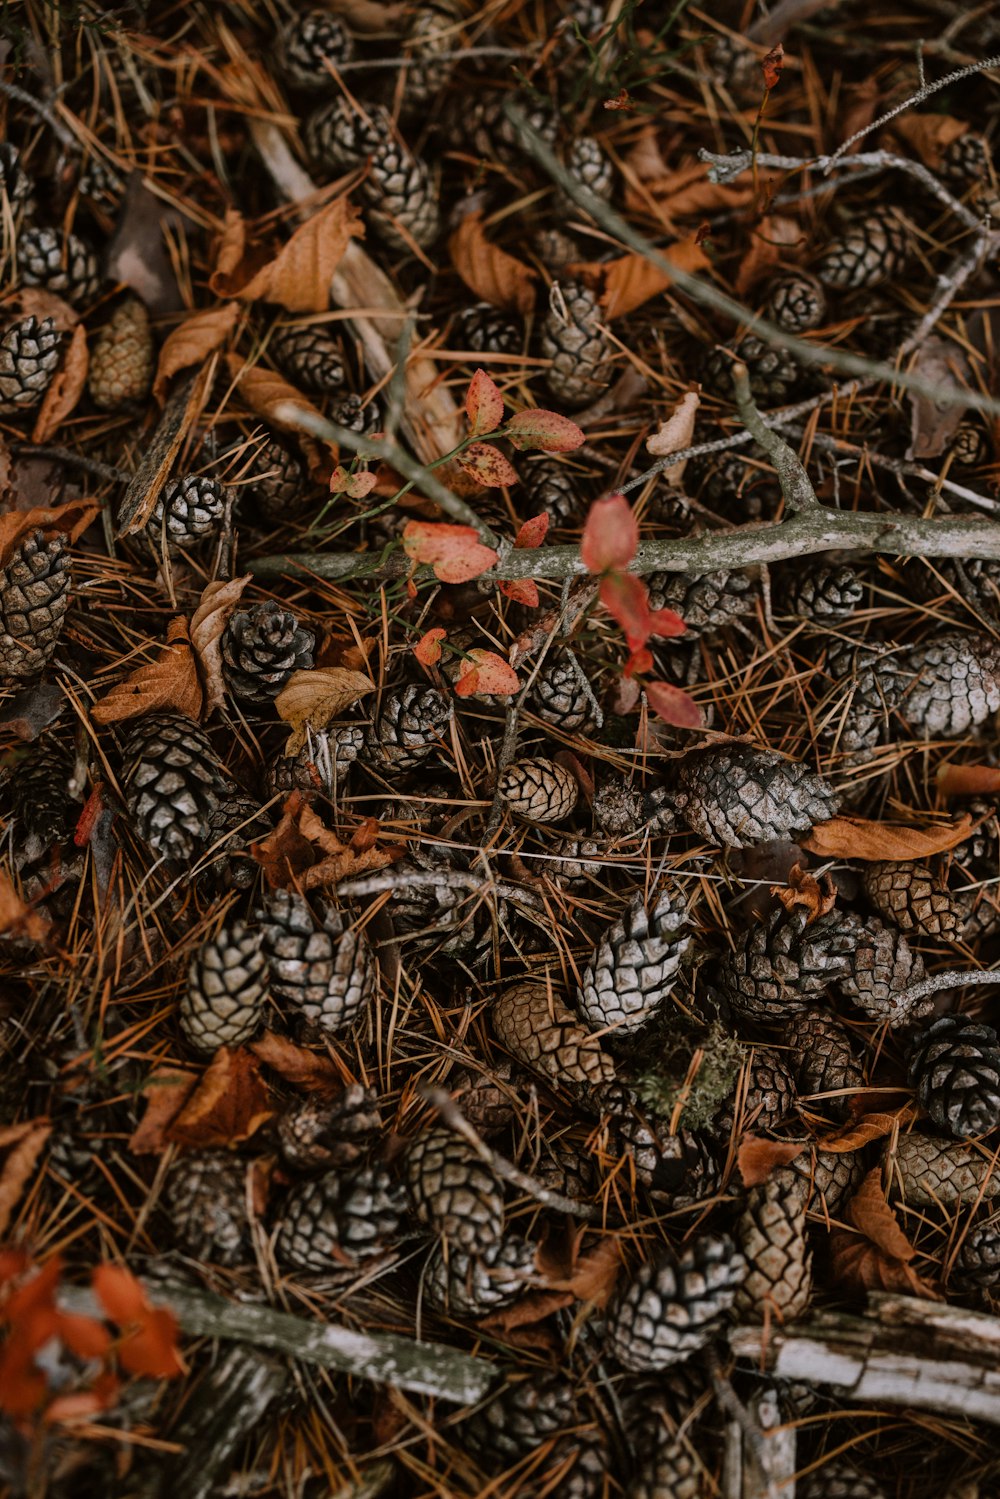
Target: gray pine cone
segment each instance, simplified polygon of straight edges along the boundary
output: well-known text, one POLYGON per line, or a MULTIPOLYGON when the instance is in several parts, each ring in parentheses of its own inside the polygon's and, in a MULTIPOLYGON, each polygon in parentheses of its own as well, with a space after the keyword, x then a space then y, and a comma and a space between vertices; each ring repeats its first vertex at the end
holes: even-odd
POLYGON ((335 1035, 353 1023, 373 1000, 377 979, 375 959, 364 930, 348 927, 341 913, 331 908, 317 921, 303 896, 294 891, 281 890, 273 892, 259 918, 262 924, 264 949, 269 963, 272 993, 292 1005, 305 1021, 335 1035))
POLYGON ((669 1252, 643 1266, 609 1311, 607 1330, 607 1351, 632 1374, 668 1368, 704 1346, 717 1333, 733 1305, 748 1265, 731 1239, 721 1234, 705 1234, 691 1241, 679 1257, 669 1252))
POLYGON ((675 808, 696 833, 710 841, 737 848, 787 838, 835 815, 840 800, 827 782, 810 772, 804 763, 789 761, 772 751, 744 745, 724 745, 684 758, 678 771, 679 793, 675 799, 675 808))
POLYGON ((677 936, 687 920, 687 907, 676 890, 664 889, 648 912, 641 891, 632 900, 622 917, 605 933, 583 971, 575 1004, 583 1020, 594 1030, 610 1030, 617 1035, 627 1035, 647 1025, 656 1016, 671 992, 683 962, 691 947, 691 938, 677 936))
POLYGON ((277 696, 295 671, 308 669, 313 665, 314 633, 301 625, 297 617, 272 599, 232 613, 221 640, 223 672, 228 690, 239 700, 255 704, 265 704, 277 696))
POLYGON ((15 415, 33 408, 41 402, 58 367, 62 335, 51 316, 40 320, 33 315, 9 325, 0 338, 0 414, 15 415))
POLYGON ((47 541, 40 530, 22 540, 0 572, 0 678, 23 680, 37 676, 52 657, 71 601, 71 560, 66 536, 59 534, 47 541))
POLYGON ((322 1273, 380 1254, 397 1235, 404 1205, 403 1189, 393 1185, 385 1167, 371 1164, 346 1175, 339 1171, 296 1185, 288 1195, 275 1244, 275 1255, 280 1262, 302 1271, 322 1273))
POLYGON ((570 407, 579 407, 595 400, 610 381, 613 344, 601 325, 602 317, 595 295, 581 285, 567 283, 552 289, 549 309, 541 324, 540 349, 543 356, 552 362, 544 377, 551 394, 570 407))
POLYGON ((259 1028, 268 991, 268 971, 260 932, 248 930, 242 922, 235 922, 202 945, 189 964, 187 989, 180 1002, 179 1019, 182 1033, 194 1050, 211 1055, 221 1047, 235 1047, 250 1039, 259 1028))

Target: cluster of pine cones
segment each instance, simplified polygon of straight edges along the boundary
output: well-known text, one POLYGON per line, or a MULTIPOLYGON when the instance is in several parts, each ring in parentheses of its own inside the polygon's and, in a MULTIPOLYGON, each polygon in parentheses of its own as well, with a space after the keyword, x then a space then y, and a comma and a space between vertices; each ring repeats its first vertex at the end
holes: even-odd
MULTIPOLYGON (((106 130, 75 155, 11 101, 0 167, 7 249, 18 279, 0 338, 0 412, 18 476, 57 473, 63 501, 99 490, 107 518, 76 538, 43 519, 0 557, 0 664, 7 868, 48 935, 15 926, 4 940, 11 996, 0 1015, 5 1123, 26 1109, 53 1118, 47 1181, 31 1213, 95 1202, 110 1223, 124 1203, 178 1272, 260 1297, 259 1263, 300 1285, 333 1316, 466 1344, 488 1337, 522 1367, 450 1435, 481 1474, 512 1473, 517 1493, 597 1497, 617 1482, 634 1498, 708 1494, 722 1436, 710 1375, 728 1325, 790 1326, 840 1296, 825 1248, 869 1173, 883 1162, 890 1203, 919 1248, 924 1278, 957 1303, 989 1308, 1000 1277, 996 1131, 1000 1124, 1000 1043, 985 1004, 920 987, 935 969, 991 965, 1000 928, 1000 826, 994 801, 973 799, 965 840, 925 859, 840 859, 823 872, 807 847, 811 829, 839 815, 888 820, 933 811, 934 771, 955 758, 996 770, 991 732, 1000 708, 1000 563, 816 563, 649 578, 651 606, 680 612, 687 635, 655 646, 657 674, 695 692, 714 733, 695 745, 673 733, 639 735, 608 621, 568 601, 532 639, 540 615, 471 585, 442 590, 432 604, 460 650, 521 639, 527 692, 515 755, 498 763, 505 703, 455 696, 450 670, 418 667, 409 646, 432 619, 401 591, 287 577, 274 592, 252 582, 217 642, 225 702, 208 723, 163 706, 100 728, 88 710, 220 571, 325 534, 327 495, 288 436, 253 419, 220 375, 209 407, 182 443, 142 534, 114 539, 114 522, 150 397, 163 312, 105 278, 99 253, 126 210, 122 131, 133 107, 163 145, 173 109, 199 150, 194 102, 169 96, 169 70, 117 43, 91 79, 106 130), (164 1173, 127 1150, 152 1072, 167 1062, 193 1070, 270 1033, 336 1061, 340 1090, 266 1070, 271 1105, 249 1139, 177 1151, 164 1173), (289 805, 308 807, 347 844, 369 816, 396 858, 374 874, 303 891, 261 852, 289 805), (296 673, 351 659, 378 676, 378 691, 289 754, 274 702, 296 673), (91 470, 21 452, 81 319, 91 345, 87 391, 64 440, 91 470), (588 1227, 579 1258, 617 1240, 614 1291, 546 1310, 567 1204, 588 1227), (912 1102, 898 1132, 843 1150, 833 1138, 862 1115, 912 1102), (739 1150, 751 1135, 787 1158, 745 1187, 739 1150), (446 1089, 480 1142, 478 1148, 422 1099, 420 1084, 446 1089)), ((511 205, 541 189, 475 47, 523 44, 517 18, 482 32, 460 0, 434 0, 389 23, 402 63, 378 67, 386 42, 330 9, 297 11, 245 38, 299 123, 304 162, 323 184, 360 169, 367 249, 406 292, 421 284, 484 173, 497 225, 522 225, 511 205)), ((532 324, 474 300, 449 272, 433 273, 427 301, 462 389, 481 358, 498 381, 532 378, 539 401, 580 412, 623 372, 623 341, 715 396, 697 438, 719 436, 736 351, 764 408, 816 391, 803 366, 748 336, 739 345, 656 306, 610 326, 593 286, 565 267, 608 258, 595 225, 561 202, 562 227, 530 207, 522 244, 555 287, 532 324)), ((750 300, 796 336, 843 323, 859 352, 891 353, 917 320, 895 288, 904 273, 931 285, 944 257, 914 259, 911 226, 935 204, 872 204, 863 188, 839 194, 808 255, 772 269, 750 300)), ((602 200, 625 207, 625 184, 599 111, 584 134, 569 111, 595 56, 616 57, 603 4, 559 4, 524 109, 570 170, 602 200)), ((343 426, 377 432, 384 409, 340 323, 280 318, 256 303, 235 337, 343 426)), ((776 514, 781 494, 763 458, 721 454, 643 496, 643 534, 664 539, 776 514)), ((510 507, 474 497, 492 524, 548 513, 553 529, 577 536, 591 500, 637 464, 628 439, 607 470, 592 456, 520 458, 510 507)), ((799 1420, 803 1499, 875 1499, 889 1491, 856 1454, 825 1460, 828 1394, 782 1386, 782 1413, 799 1420)), ((949 146, 940 175, 957 197, 978 201, 996 184, 988 140, 970 130, 949 146)), ((392 544, 410 512, 362 505, 337 517, 338 550, 392 544)), ((987 429, 969 421, 951 437, 950 469, 985 484, 987 429)), ((706 47, 714 87, 745 92, 747 53, 706 47)), ((211 149, 241 160, 244 125, 231 122, 211 149)), ((374 1398, 360 1395, 354 1420, 377 1425, 374 1398)), ((184 190, 193 205, 209 190, 193 172, 184 190)), ((453 1492, 476 1492, 476 1479, 448 1474, 453 1492)), ((906 434, 891 432, 880 449, 898 457, 906 434)), ((675 6, 646 6, 652 31, 675 6)), ((189 222, 199 273, 211 263, 189 222)), ((841 499, 834 467, 818 476, 841 499)))

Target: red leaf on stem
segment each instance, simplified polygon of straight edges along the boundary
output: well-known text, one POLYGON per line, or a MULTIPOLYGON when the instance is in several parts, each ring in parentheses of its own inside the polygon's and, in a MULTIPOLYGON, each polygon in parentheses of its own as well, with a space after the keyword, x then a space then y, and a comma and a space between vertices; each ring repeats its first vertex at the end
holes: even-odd
POLYGON ((484 545, 473 527, 453 524, 409 521, 403 529, 403 546, 408 556, 414 561, 431 565, 437 578, 443 582, 458 583, 469 581, 494 567, 499 555, 491 548, 484 545))
POLYGON ((537 586, 532 580, 516 580, 498 583, 498 588, 503 594, 511 599, 528 607, 537 608, 540 604, 540 598, 537 586))
POLYGON ((514 543, 515 549, 533 549, 539 547, 543 542, 547 534, 550 523, 550 517, 547 512, 543 512, 524 522, 519 529, 514 543))
POLYGON ((586 440, 582 429, 566 417, 552 411, 531 409, 517 413, 507 424, 506 433, 513 445, 521 450, 538 449, 549 452, 569 452, 581 446, 586 440))
POLYGON ((760 65, 763 73, 765 87, 769 92, 775 88, 780 80, 783 67, 784 51, 782 44, 778 43, 775 47, 770 50, 761 61, 760 65))
POLYGON ((455 684, 456 696, 467 697, 478 693, 487 694, 507 695, 518 690, 520 683, 517 674, 504 658, 489 650, 475 649, 469 652, 470 659, 464 661, 455 684))
POLYGON ((457 459, 460 466, 474 479, 485 487, 496 488, 512 485, 518 481, 518 474, 507 458, 496 448, 488 444, 475 442, 469 445, 457 459))
POLYGON ((441 659, 442 650, 440 642, 446 638, 447 631, 442 628, 433 628, 425 633, 413 649, 414 655, 421 664, 429 666, 436 664, 441 659))
POLYGON ((701 710, 689 695, 680 689, 659 681, 645 683, 645 689, 649 703, 657 715, 668 723, 677 727, 695 729, 703 727, 704 722, 701 710))
POLYGON ((465 407, 471 426, 472 433, 475 437, 496 430, 502 420, 504 403, 503 398, 497 386, 483 369, 477 368, 469 385, 465 400, 465 407))
POLYGON ((600 574, 609 570, 626 568, 636 554, 639 537, 638 525, 628 502, 623 494, 618 493, 594 502, 589 511, 581 543, 581 560, 590 572, 600 574))

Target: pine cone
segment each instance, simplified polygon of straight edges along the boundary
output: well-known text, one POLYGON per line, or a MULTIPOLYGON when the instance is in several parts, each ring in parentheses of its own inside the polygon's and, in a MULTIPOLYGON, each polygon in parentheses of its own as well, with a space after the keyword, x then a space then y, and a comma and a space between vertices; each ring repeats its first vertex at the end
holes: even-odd
POLYGON ((293 1187, 288 1196, 275 1243, 275 1255, 279 1262, 304 1271, 324 1273, 384 1252, 398 1232, 404 1203, 402 1189, 393 1185, 384 1166, 364 1166, 347 1175, 337 1171, 293 1187))
MULTIPOLYGON (((989 460, 989 442, 981 427, 971 422, 964 422, 958 427, 947 450, 955 467, 975 469, 989 460)), ((995 585, 997 566, 997 559, 961 559, 966 566, 977 563, 982 567, 991 565, 992 580, 995 585)), ((991 589, 990 600, 995 610, 997 598, 996 586, 991 589)), ((938 566, 944 561, 948 559, 939 559, 938 566)))
POLYGON ((0 678, 23 680, 38 676, 52 656, 71 601, 71 560, 66 536, 59 534, 47 541, 40 530, 23 539, 0 572, 0 678))
POLYGON ((944 1015, 914 1038, 909 1057, 909 1079, 921 1104, 935 1123, 958 1139, 980 1136, 995 1128, 1000 1121, 1000 1039, 993 1027, 974 1023, 959 1015, 944 1015))
POLYGON ((965 190, 969 185, 989 178, 993 166, 992 153, 988 140, 983 136, 970 130, 950 142, 941 153, 940 174, 943 179, 960 191, 965 190))
POLYGON ((26 286, 36 286, 63 297, 74 305, 92 300, 100 289, 101 277, 96 255, 78 236, 51 228, 31 225, 23 230, 17 241, 17 259, 21 282, 26 286))
POLYGON ((926 738, 957 738, 986 723, 1000 708, 1000 648, 987 636, 947 632, 897 654, 894 666, 907 685, 896 711, 912 730, 926 738))
POLYGON ((164 1194, 175 1237, 188 1255, 197 1260, 206 1260, 221 1266, 235 1266, 250 1258, 249 1222, 246 1205, 246 1163, 224 1151, 183 1155, 168 1173, 164 1194))
POLYGON ((190 475, 168 482, 157 499, 144 532, 155 547, 164 539, 170 547, 190 546, 205 538, 216 535, 221 527, 230 497, 225 487, 212 478, 190 475))
POLYGON ((505 313, 501 312, 488 303, 481 302, 463 309, 457 316, 449 342, 449 346, 459 350, 467 350, 479 354, 512 355, 521 353, 524 341, 524 332, 521 326, 505 313))
POLYGON ((670 609, 681 616, 686 626, 685 640, 697 638, 724 628, 734 620, 753 611, 756 591, 748 575, 741 571, 719 571, 694 577, 679 573, 653 573, 646 579, 651 610, 670 609))
POLYGON ((459 18, 454 6, 445 0, 427 0, 413 13, 406 44, 407 64, 405 71, 402 108, 408 114, 423 110, 435 100, 449 80, 454 64, 451 53, 462 46, 457 23, 459 18))
POLYGON ((154 367, 153 339, 146 308, 137 297, 128 297, 115 311, 96 339, 90 357, 87 386, 91 399, 99 409, 113 411, 129 403, 145 400, 152 386, 154 367))
POLYGON ((908 252, 906 233, 901 223, 890 210, 877 209, 851 224, 842 235, 828 244, 815 268, 816 275, 826 287, 842 290, 853 290, 874 287, 894 278, 904 265, 908 252))
MULTIPOLYGON (((685 476, 685 483, 691 483, 701 502, 721 515, 739 524, 773 517, 781 501, 780 487, 775 484, 773 475, 752 466, 736 453, 724 453, 692 460, 685 476)), ((696 432, 696 441, 705 435, 696 432)))
POLYGON ((848 971, 854 939, 853 928, 844 925, 839 913, 831 912, 809 924, 806 910, 800 906, 789 913, 779 906, 766 922, 749 929, 720 964, 717 977, 718 986, 737 1015, 759 1023, 783 1024, 789 1015, 808 1009, 825 988, 848 971))
POLYGON ((278 1146, 283 1162, 293 1170, 305 1172, 355 1166, 381 1129, 377 1093, 359 1084, 350 1084, 331 1098, 314 1094, 291 1103, 279 1119, 277 1125, 278 1146))
POLYGON ((821 624, 837 624, 849 619, 864 598, 864 586, 852 568, 846 565, 833 566, 822 565, 804 569, 797 566, 781 578, 786 584, 782 599, 782 612, 821 624))
MULTIPOLYGON (((772 1132, 793 1110, 796 1097, 795 1078, 786 1060, 786 1053, 766 1046, 754 1045, 747 1062, 745 1080, 738 1083, 736 1095, 730 1099, 717 1119, 714 1128, 723 1135, 731 1135, 736 1127, 735 1100, 742 1095, 742 1110, 739 1121, 740 1131, 760 1134, 772 1132)), ((799 1016, 789 1016, 788 1024, 792 1025, 799 1016)), ((782 1043, 788 1037, 782 1033, 782 1043)))
POLYGON ((494 1031, 500 1043, 513 1058, 559 1085, 589 1088, 616 1079, 613 1060, 602 1051, 597 1040, 582 1027, 574 1014, 543 986, 521 983, 506 991, 493 1005, 491 1018, 494 1031))
POLYGON ((248 931, 243 922, 235 922, 202 945, 191 961, 188 972, 188 987, 180 1002, 179 1017, 182 1033, 194 1050, 212 1055, 221 1047, 236 1047, 251 1039, 261 1024, 263 1008, 268 994, 268 972, 260 932, 248 931))
POLYGON ((746 1276, 737 1291, 735 1305, 742 1320, 768 1323, 775 1318, 785 1325, 804 1314, 811 1294, 811 1257, 806 1240, 806 1214, 801 1190, 773 1179, 751 1190, 737 1227, 737 1238, 748 1267, 746 1276))
POLYGON ((579 733, 590 735, 598 725, 596 704, 592 691, 572 657, 564 655, 551 660, 537 676, 531 694, 531 706, 537 716, 567 734, 579 733))
POLYGON ((684 758, 677 773, 680 789, 674 805, 695 832, 708 840, 732 847, 745 847, 786 838, 834 816, 840 801, 829 784, 811 773, 803 762, 790 762, 774 752, 743 745, 725 745, 684 758))
POLYGON ((332 177, 359 166, 376 151, 392 128, 389 116, 379 107, 367 109, 363 114, 345 97, 340 96, 312 113, 304 122, 303 140, 309 160, 317 170, 332 177))
POLYGON ((795 1081, 798 1093, 804 1100, 815 1099, 820 1111, 844 1118, 849 1111, 850 1095, 864 1086, 864 1071, 854 1055, 846 1028, 831 1014, 813 1009, 790 1015, 782 1031, 781 1040, 790 1050, 796 1070, 795 1081))
POLYGON ((888 1499, 886 1490, 872 1475, 856 1470, 847 1460, 835 1458, 796 1480, 796 1499, 888 1499))
POLYGON ((541 823, 557 822, 570 815, 576 806, 579 793, 578 782, 569 770, 553 761, 542 758, 514 761, 501 775, 497 789, 513 813, 526 821, 541 823))
POLYGON ((676 935, 687 920, 687 907, 676 890, 663 889, 651 911, 647 911, 641 891, 633 898, 622 917, 606 931, 583 971, 575 1004, 584 1022, 594 1030, 611 1030, 618 1036, 627 1035, 647 1025, 656 1016, 673 989, 681 964, 691 947, 691 938, 676 935))
POLYGON ((315 637, 312 631, 302 626, 296 616, 272 599, 232 613, 221 640, 223 672, 228 690, 240 701, 256 704, 268 703, 279 694, 294 672, 312 667, 315 637))
POLYGON ((281 523, 294 519, 308 507, 313 493, 304 468, 295 456, 276 439, 270 438, 257 449, 250 467, 246 474, 257 510, 264 522, 281 523))
POLYGON ((476 1257, 452 1248, 445 1254, 443 1248, 437 1246, 432 1253, 423 1283, 425 1297, 431 1305, 453 1317, 480 1318, 511 1305, 528 1289, 539 1284, 535 1261, 538 1246, 526 1240, 508 1237, 484 1255, 476 1257))
MULTIPOLYGON (((671 1134, 652 1125, 635 1108, 618 1114, 614 1133, 620 1152, 629 1155, 637 1182, 656 1197, 667 1201, 672 1209, 690 1206, 716 1194, 721 1187, 721 1176, 718 1163, 704 1136, 697 1131, 682 1128, 671 1134)), ((602 1089, 598 1095, 603 1102, 606 1093, 602 1089)))
POLYGON ((774 1173, 771 1180, 780 1183, 785 1191, 793 1187, 802 1197, 804 1207, 827 1217, 836 1217, 842 1206, 854 1193, 860 1185, 865 1173, 862 1152, 830 1152, 808 1147, 785 1167, 774 1173))
POLYGON ((544 376, 551 395, 570 407, 580 407, 596 399, 609 383, 614 346, 601 325, 601 313, 595 296, 581 284, 556 284, 552 287, 549 309, 542 322, 540 332, 540 353, 552 363, 544 376))
POLYGON ((362 406, 362 397, 352 392, 333 402, 329 409, 329 416, 331 421, 364 437, 370 436, 378 431, 382 424, 382 418, 378 404, 373 398, 362 406))
MULTIPOLYGON (((602 200, 609 201, 612 197, 614 185, 614 166, 603 146, 595 137, 579 133, 573 139, 566 154, 565 167, 575 180, 602 200)), ((565 214, 578 217, 581 212, 580 208, 570 196, 560 194, 558 200, 565 214)))
POLYGON ((11 324, 0 338, 0 414, 13 415, 29 410, 41 402, 58 367, 62 334, 51 317, 40 320, 33 315, 11 324))
POLYGON ((412 770, 421 764, 440 742, 453 716, 452 703, 437 689, 415 684, 392 688, 383 695, 378 714, 366 735, 365 759, 376 768, 387 773, 412 770))
POLYGON ((18 760, 10 782, 14 815, 24 836, 17 839, 29 859, 36 858, 67 836, 70 828, 72 803, 68 784, 74 768, 74 758, 66 744, 53 733, 46 733, 28 747, 18 760))
POLYGON ((259 875, 259 866, 252 856, 251 843, 267 836, 271 829, 270 820, 260 807, 259 800, 233 782, 220 789, 218 802, 209 815, 206 841, 212 852, 211 861, 205 871, 205 879, 224 889, 250 889, 259 875))
POLYGON ((521 1381, 504 1383, 497 1397, 462 1423, 461 1431, 466 1444, 473 1452, 489 1457, 497 1469, 509 1467, 561 1432, 577 1424, 580 1418, 574 1389, 560 1374, 534 1374, 521 1381))
POLYGON ((731 1239, 722 1234, 705 1234, 689 1243, 680 1256, 667 1252, 654 1262, 645 1264, 608 1312, 607 1351, 632 1374, 668 1368, 702 1347, 715 1336, 732 1307, 747 1269, 746 1261, 731 1239))
POLYGON ((851 752, 873 748, 888 734, 890 715, 898 705, 907 684, 896 668, 896 654, 888 649, 855 648, 848 642, 835 639, 828 648, 825 671, 836 685, 836 696, 818 729, 822 738, 834 741, 840 750, 851 752))
POLYGON ((779 276, 767 285, 763 315, 790 333, 797 334, 818 328, 826 318, 826 299, 821 285, 812 277, 799 271, 779 276))
POLYGON ((864 867, 863 884, 865 896, 879 915, 903 932, 932 937, 951 942, 959 941, 968 912, 967 907, 941 885, 927 866, 913 861, 873 861, 864 867))
POLYGON ((899 1136, 895 1151, 887 1154, 887 1162, 900 1194, 909 1204, 919 1207, 934 1207, 944 1210, 992 1201, 1000 1192, 1000 1172, 996 1168, 992 1151, 983 1152, 961 1141, 947 1141, 916 1133, 899 1136))
POLYGON ((310 732, 306 743, 296 756, 280 756, 268 764, 265 774, 269 794, 287 794, 295 789, 311 793, 319 792, 336 802, 344 790, 346 780, 352 766, 364 750, 365 725, 358 723, 332 724, 327 730, 310 732))
POLYGON ((734 395, 732 372, 736 360, 747 367, 753 399, 764 408, 787 403, 797 391, 807 390, 814 382, 788 352, 770 346, 754 335, 748 335, 732 346, 716 345, 702 361, 698 377, 706 391, 730 403, 734 395))
POLYGON ((984 1289, 991 1289, 1000 1284, 1000 1226, 995 1218, 971 1228, 965 1236, 957 1255, 954 1266, 955 1273, 962 1279, 984 1289))
MULTIPOLYGON (((704 1385, 692 1373, 678 1399, 671 1390, 662 1390, 659 1381, 648 1389, 641 1384, 635 1398, 626 1408, 626 1436, 632 1476, 627 1492, 629 1499, 702 1499, 705 1467, 698 1454, 698 1445, 689 1428, 691 1412, 704 1392, 704 1385)), ((667 1372, 667 1377, 685 1374, 686 1365, 678 1365, 667 1372)))
POLYGON ((525 508, 530 513, 546 512, 550 516, 552 528, 570 528, 581 519, 587 499, 583 478, 560 459, 544 454, 528 454, 520 461, 519 468, 525 497, 525 508))
POLYGON ((290 1003, 307 1022, 335 1035, 353 1023, 369 1004, 375 993, 377 978, 375 959, 364 930, 347 927, 341 913, 332 908, 323 913, 321 923, 317 923, 307 902, 298 892, 277 890, 270 896, 261 915, 264 949, 269 963, 272 994, 290 1003))
POLYGON ((449 1129, 440 1127, 426 1130, 410 1144, 406 1157, 406 1177, 411 1203, 416 1216, 434 1233, 470 1254, 485 1254, 499 1245, 503 1234, 504 1216, 503 1191, 492 1171, 469 1145, 449 1129))
POLYGON ((209 820, 227 786, 223 771, 203 730, 181 714, 165 713, 147 715, 132 723, 123 750, 124 781, 128 810, 139 835, 157 856, 182 861, 191 859, 208 842, 209 820))
POLYGON ((9 204, 12 215, 32 216, 32 203, 34 192, 34 182, 20 160, 20 154, 16 146, 8 140, 0 143, 0 199, 4 199, 9 204))
POLYGON ((670 796, 662 786, 655 786, 646 791, 641 791, 616 777, 604 780, 594 794, 592 812, 596 828, 611 838, 643 838, 670 833, 674 827, 674 815, 670 796))
POLYGON ((489 1072, 481 1074, 470 1069, 460 1073, 452 1080, 453 1095, 464 1117, 479 1134, 488 1135, 506 1129, 515 1119, 517 1096, 511 1081, 514 1069, 510 1063, 502 1063, 489 1072))
POLYGON ((281 371, 299 390, 324 395, 343 386, 346 379, 340 343, 328 333, 323 325, 278 325, 272 331, 268 344, 268 351, 281 371))
POLYGON ((436 239, 440 225, 438 193, 432 172, 424 157, 415 157, 405 145, 390 134, 371 155, 369 177, 362 183, 361 192, 371 208, 370 219, 375 230, 390 247, 404 254, 412 253, 414 246, 425 249, 436 239))
POLYGON ((278 41, 278 58, 280 67, 291 85, 306 93, 329 92, 336 88, 335 71, 354 56, 353 38, 344 23, 336 16, 321 10, 311 10, 292 18, 281 30, 278 41))

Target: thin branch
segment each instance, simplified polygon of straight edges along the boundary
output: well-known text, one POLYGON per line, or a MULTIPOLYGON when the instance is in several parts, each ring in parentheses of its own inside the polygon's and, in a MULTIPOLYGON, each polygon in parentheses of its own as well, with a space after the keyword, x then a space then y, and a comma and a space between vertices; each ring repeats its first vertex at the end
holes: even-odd
POLYGON ((43 458, 71 467, 75 467, 86 473, 106 481, 128 484, 133 476, 130 472, 81 455, 63 447, 26 443, 12 443, 11 453, 16 457, 36 457, 43 458))
POLYGON ((732 372, 737 407, 740 417, 757 442, 771 457, 787 508, 797 512, 817 511, 820 507, 813 486, 798 456, 791 447, 772 430, 765 425, 753 401, 747 366, 735 362, 732 372))
POLYGON ((30 109, 46 123, 64 148, 73 149, 78 147, 78 140, 56 117, 49 105, 15 84, 0 80, 0 93, 30 109))
POLYGON ((932 975, 909 987, 899 996, 898 1009, 905 1011, 924 999, 944 990, 974 985, 1000 983, 1000 970, 950 970, 932 975))
POLYGON ((922 102, 933 94, 965 77, 1000 66, 1000 56, 995 56, 954 71, 933 83, 926 83, 914 94, 855 133, 828 158, 824 169, 827 174, 837 161, 845 155, 853 144, 881 127, 903 112, 922 102))

